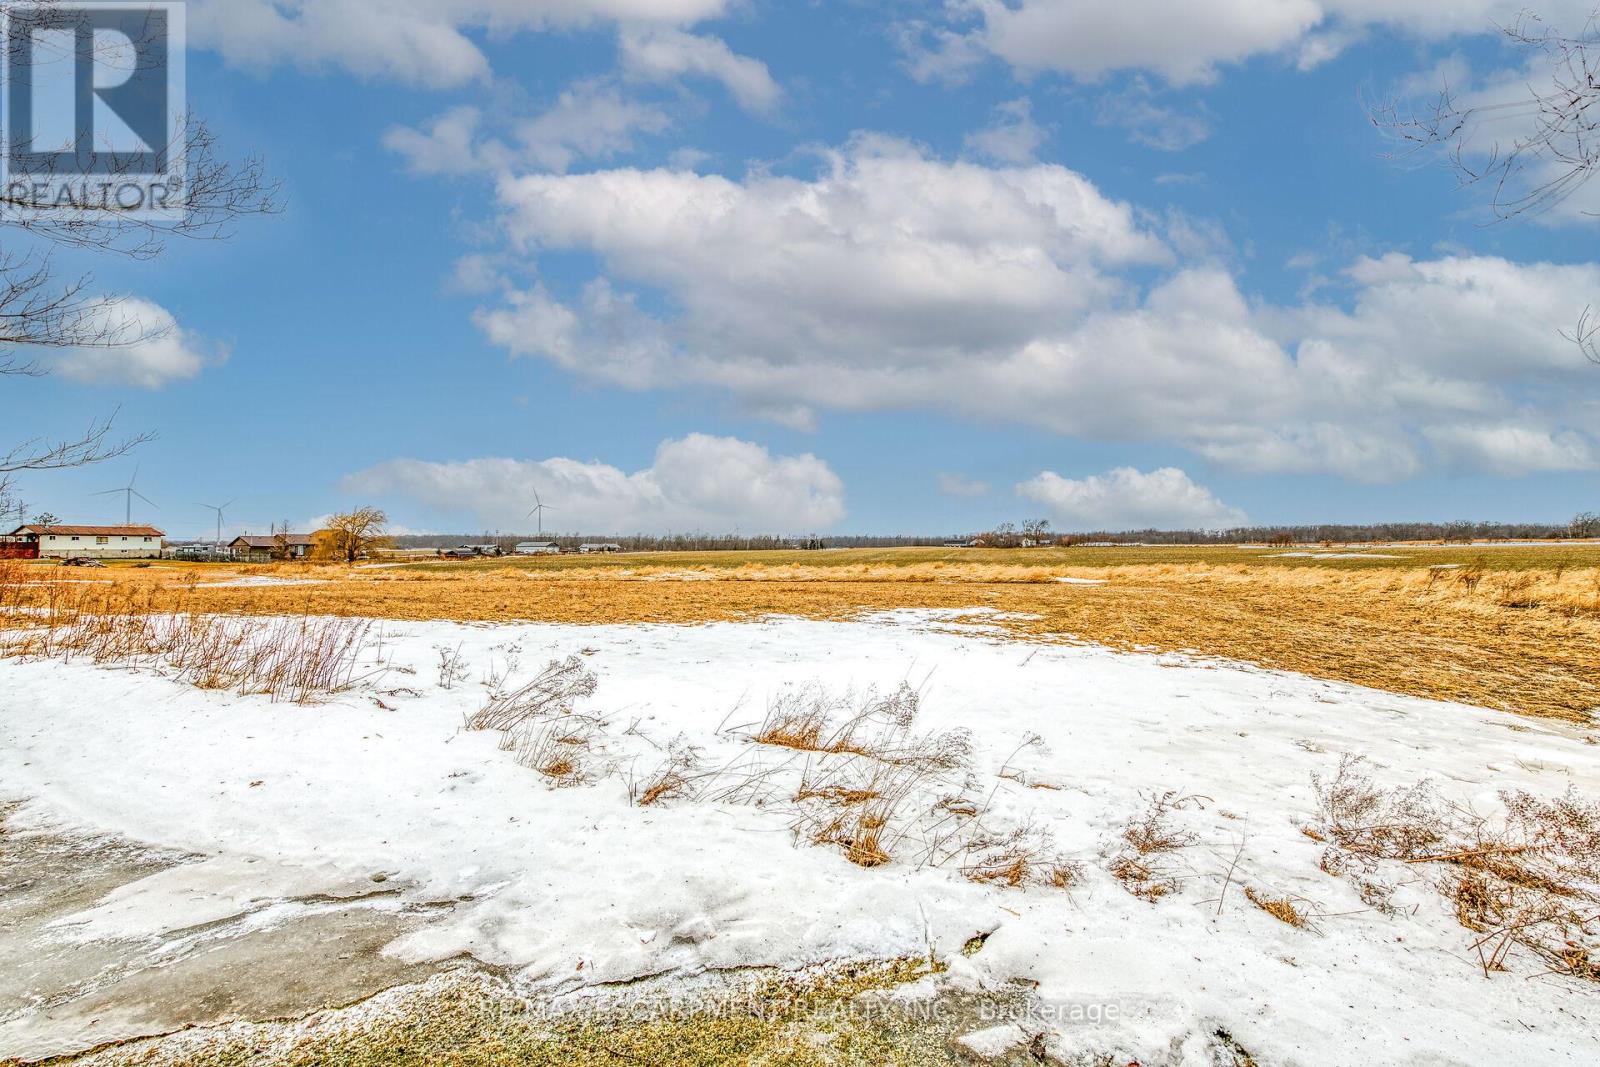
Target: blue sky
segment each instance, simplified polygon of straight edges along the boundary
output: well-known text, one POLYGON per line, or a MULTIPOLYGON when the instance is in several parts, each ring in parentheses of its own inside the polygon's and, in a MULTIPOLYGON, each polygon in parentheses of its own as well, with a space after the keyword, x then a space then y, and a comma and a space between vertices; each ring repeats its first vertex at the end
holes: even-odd
MULTIPOLYGON (((187 98, 232 154, 259 153, 285 185, 285 213, 243 223, 229 242, 181 245, 153 263, 63 259, 178 331, 135 352, 56 354, 53 375, 4 387, 10 437, 61 432, 117 408, 119 427, 160 435, 137 452, 146 518, 181 538, 212 529, 201 503, 236 499, 230 529, 305 522, 355 503, 378 502, 404 530, 522 530, 534 488, 553 506, 549 526, 572 531, 956 532, 1045 515, 1059 528, 1464 518, 1558 520, 1600 505, 1600 371, 1558 335, 1600 291, 1591 224, 1575 207, 1533 220, 1491 226, 1489 206, 1442 167, 1389 159, 1362 103, 1443 83, 1480 95, 1514 91, 1528 59, 1492 33, 1521 3, 1330 0, 774 4, 765 0, 193 0, 187 98)), ((81 521, 120 519, 120 498, 90 497, 132 473, 128 462, 23 480, 33 505, 81 521)), ((1576 17, 1576 0, 1552 0, 1549 18, 1576 17)))

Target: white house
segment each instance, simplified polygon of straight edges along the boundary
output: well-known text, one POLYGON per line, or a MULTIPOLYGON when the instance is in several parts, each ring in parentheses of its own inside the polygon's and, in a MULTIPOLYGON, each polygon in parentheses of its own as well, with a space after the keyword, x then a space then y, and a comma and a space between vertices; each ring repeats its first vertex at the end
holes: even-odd
POLYGON ((7 540, 36 550, 37 557, 42 558, 149 559, 161 558, 164 541, 164 532, 151 526, 102 526, 26 525, 15 529, 7 540))
POLYGON ((560 554, 560 546, 554 542, 524 542, 518 544, 515 549, 516 555, 525 555, 560 554))

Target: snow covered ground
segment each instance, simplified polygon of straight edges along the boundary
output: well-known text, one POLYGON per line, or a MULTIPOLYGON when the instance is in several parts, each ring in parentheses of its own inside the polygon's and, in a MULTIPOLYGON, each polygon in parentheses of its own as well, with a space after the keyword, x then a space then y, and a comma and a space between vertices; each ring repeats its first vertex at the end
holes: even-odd
MULTIPOLYGON (((512 970, 525 985, 552 991, 675 971, 937 953, 958 982, 1032 981, 1062 1050, 1110 1049, 1149 1065, 1199 1057, 1197 1037, 1224 1028, 1263 1064, 1595 1063, 1600 1000, 1594 987, 1537 974, 1538 962, 1514 959, 1511 972, 1486 978, 1449 906, 1420 873, 1396 891, 1397 915, 1373 912, 1350 882, 1319 870, 1322 847, 1300 831, 1316 817, 1312 774, 1331 775, 1343 753, 1365 755, 1384 786, 1434 779, 1446 796, 1492 810, 1498 789, 1600 794, 1600 749, 1578 728, 1227 664, 993 639, 979 614, 897 612, 850 624, 779 619, 692 627, 385 624, 371 653, 391 669, 365 689, 310 707, 196 689, 163 677, 73 663, 0 661, 0 802, 19 801, 11 827, 108 834, 204 857, 133 882, 49 929, 53 942, 85 944, 145 939, 244 914, 270 925, 291 899, 350 896, 376 879, 411 901, 451 903, 385 950, 406 962, 467 955, 512 970), (913 841, 888 864, 867 869, 795 835, 795 754, 750 741, 770 706, 787 695, 825 693, 856 703, 906 682, 921 694, 916 734, 971 731, 971 765, 937 786, 974 800, 990 828, 1019 830, 1085 870, 1071 890, 974 884, 955 862, 919 865, 913 841), (586 782, 559 789, 500 746, 500 734, 462 729, 493 687, 512 687, 567 656, 578 656, 599 684, 575 709, 592 731, 586 782), (1152 904, 1136 897, 1106 871, 1125 826, 1167 789, 1202 798, 1173 816, 1198 842, 1173 856, 1180 889, 1152 904), (697 752, 698 795, 641 808, 629 795, 674 753, 697 752), (1320 915, 1310 930, 1284 925, 1244 899, 1245 885, 1320 915), (982 950, 967 958, 961 948, 986 933, 982 950)), ((17 1025, 0 1019, 0 1058, 17 1025)))

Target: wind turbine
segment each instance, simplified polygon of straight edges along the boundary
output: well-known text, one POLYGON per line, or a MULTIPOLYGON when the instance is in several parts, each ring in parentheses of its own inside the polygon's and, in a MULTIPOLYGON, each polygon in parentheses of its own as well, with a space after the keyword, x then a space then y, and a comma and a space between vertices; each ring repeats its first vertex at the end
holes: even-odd
POLYGON ((223 523, 223 514, 225 509, 238 501, 234 499, 223 505, 219 506, 200 504, 200 506, 216 512, 217 522, 216 545, 221 546, 221 531, 223 523))
POLYGON ((543 514, 546 510, 557 510, 543 505, 536 488, 533 488, 533 494, 535 498, 536 504, 534 508, 529 511, 528 516, 537 516, 538 528, 537 532, 541 537, 543 534, 543 528, 542 524, 543 514))
POLYGON ((125 525, 131 525, 131 501, 135 496, 153 508, 157 507, 154 503, 134 488, 140 468, 137 464, 128 485, 124 487, 91 494, 94 496, 113 495, 120 493, 125 495, 125 525))

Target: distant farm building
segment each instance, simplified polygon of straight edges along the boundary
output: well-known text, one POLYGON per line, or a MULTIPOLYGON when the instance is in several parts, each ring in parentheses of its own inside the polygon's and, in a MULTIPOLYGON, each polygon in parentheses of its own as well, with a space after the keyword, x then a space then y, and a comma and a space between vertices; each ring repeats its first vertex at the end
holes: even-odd
POLYGON ((579 545, 579 554, 601 554, 618 553, 622 551, 620 544, 611 543, 587 543, 579 545))
POLYGON ((275 535, 248 535, 237 537, 228 546, 232 558, 237 561, 257 563, 279 560, 300 560, 310 556, 315 547, 315 537, 309 534, 279 534, 275 535))
POLYGON ((0 553, 23 558, 147 559, 160 557, 163 549, 164 532, 151 526, 101 526, 27 525, 18 528, 5 538, 0 553))
POLYGON ((229 547, 208 541, 199 541, 176 544, 169 544, 166 553, 168 557, 179 561, 202 562, 216 562, 232 560, 232 556, 229 547))
POLYGON ((558 543, 543 541, 533 541, 516 544, 515 553, 524 556, 549 554, 560 555, 560 547, 558 543))

